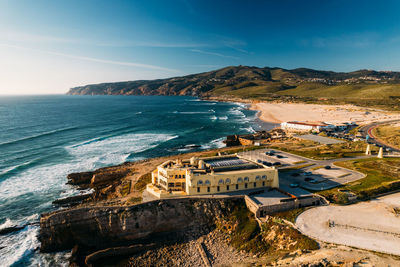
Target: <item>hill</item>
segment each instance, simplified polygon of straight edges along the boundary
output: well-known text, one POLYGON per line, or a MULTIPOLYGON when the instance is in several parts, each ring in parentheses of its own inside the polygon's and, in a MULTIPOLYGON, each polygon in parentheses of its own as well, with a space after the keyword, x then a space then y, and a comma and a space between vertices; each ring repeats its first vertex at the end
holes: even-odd
POLYGON ((266 67, 262 68, 245 66, 230 66, 218 70, 202 73, 164 79, 150 80, 143 80, 109 83, 95 84, 71 88, 68 94, 75 95, 186 95, 204 97, 244 98, 247 99, 297 101, 307 102, 320 101, 340 103, 367 104, 378 106, 391 105, 395 108, 400 105, 400 72, 365 70, 360 70, 352 72, 343 72, 323 71, 304 68, 299 68, 290 70, 281 68, 272 68, 266 67))

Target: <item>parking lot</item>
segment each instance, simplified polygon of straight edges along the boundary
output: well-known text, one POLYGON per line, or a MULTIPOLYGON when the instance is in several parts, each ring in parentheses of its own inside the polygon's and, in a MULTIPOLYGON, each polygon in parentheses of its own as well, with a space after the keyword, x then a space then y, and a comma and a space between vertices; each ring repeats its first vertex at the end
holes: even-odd
MULTIPOLYGON (((260 150, 251 151, 239 153, 239 155, 249 160, 254 161, 261 163, 265 162, 268 163, 273 164, 277 162, 281 163, 280 164, 275 166, 280 167, 295 166, 293 165, 305 164, 308 160, 304 158, 299 156, 284 152, 267 149, 262 149, 260 150)), ((274 165, 265 165, 268 166, 272 166, 274 165)))
POLYGON ((285 192, 296 192, 295 188, 301 188, 301 192, 293 193, 298 195, 310 193, 306 190, 316 191, 329 189, 363 178, 363 174, 333 165, 334 160, 314 160, 276 150, 263 149, 252 151, 239 153, 239 155, 244 157, 249 160, 255 161, 262 164, 275 167, 279 169, 280 187, 285 187, 285 192))

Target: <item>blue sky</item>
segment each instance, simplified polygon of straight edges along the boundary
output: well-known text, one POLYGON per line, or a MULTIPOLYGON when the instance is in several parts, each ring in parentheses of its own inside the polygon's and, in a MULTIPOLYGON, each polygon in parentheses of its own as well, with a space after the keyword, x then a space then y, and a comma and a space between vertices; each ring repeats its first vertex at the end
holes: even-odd
POLYGON ((230 65, 264 66, 290 68, 304 67, 338 71, 351 71, 359 69, 400 70, 400 1, 365 1, 338 0, 314 1, 310 0, 262 1, 210 1, 202 0, 136 1, 66 0, 46 1, 0 0, 0 94, 28 94, 65 93, 70 87, 92 83, 126 80, 163 78, 207 71, 230 65))

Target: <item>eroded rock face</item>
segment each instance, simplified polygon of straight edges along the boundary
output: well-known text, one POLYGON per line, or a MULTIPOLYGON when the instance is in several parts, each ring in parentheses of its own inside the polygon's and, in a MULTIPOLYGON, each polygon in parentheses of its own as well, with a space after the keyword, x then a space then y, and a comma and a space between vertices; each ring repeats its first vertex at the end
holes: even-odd
POLYGON ((82 172, 78 173, 74 173, 68 174, 67 178, 68 180, 68 184, 76 185, 89 184, 93 176, 94 172, 82 172))
POLYGON ((159 200, 126 207, 88 207, 63 210, 41 215, 40 224, 41 252, 50 252, 70 249, 76 245, 96 249, 100 249, 114 246, 131 244, 148 243, 164 239, 170 240, 179 236, 182 232, 190 230, 202 234, 215 226, 215 220, 230 213, 237 205, 245 205, 244 199, 240 197, 232 197, 228 198, 194 198, 159 200))

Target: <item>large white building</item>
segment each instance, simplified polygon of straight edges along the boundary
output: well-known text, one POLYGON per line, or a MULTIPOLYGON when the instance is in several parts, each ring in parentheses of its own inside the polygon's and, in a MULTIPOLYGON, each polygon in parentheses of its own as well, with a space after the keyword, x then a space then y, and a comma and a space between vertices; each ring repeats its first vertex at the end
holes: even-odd
POLYGON ((317 132, 324 130, 335 129, 336 126, 334 125, 323 122, 304 122, 292 121, 288 121, 290 122, 285 122, 281 123, 281 128, 286 130, 301 131, 319 131, 317 132))

